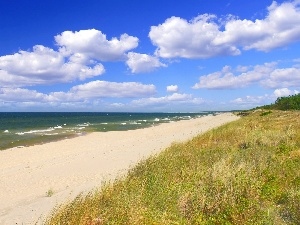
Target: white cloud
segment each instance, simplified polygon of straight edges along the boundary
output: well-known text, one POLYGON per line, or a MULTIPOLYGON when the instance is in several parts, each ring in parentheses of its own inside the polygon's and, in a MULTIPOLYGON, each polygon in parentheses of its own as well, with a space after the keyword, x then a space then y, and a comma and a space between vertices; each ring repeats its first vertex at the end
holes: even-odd
POLYGON ((238 67, 237 65, 236 71, 242 73, 246 72, 250 69, 248 68, 250 67, 244 66, 239 65, 238 67))
POLYGON ((95 81, 80 85, 75 86, 66 92, 52 92, 48 94, 42 93, 35 90, 31 90, 23 88, 0 88, 0 103, 3 111, 5 108, 16 109, 21 109, 25 111, 31 110, 44 111, 42 110, 53 111, 63 111, 67 110, 70 111, 74 110, 79 111, 109 110, 128 111, 128 109, 141 111, 147 109, 150 105, 152 110, 159 109, 168 111, 184 109, 197 110, 199 106, 204 104, 207 102, 201 98, 196 98, 189 94, 185 94, 173 93, 173 94, 161 97, 151 97, 156 91, 154 85, 147 85, 134 82, 129 82, 119 83, 103 81, 95 81), (137 100, 133 100, 130 102, 116 102, 114 98, 138 98, 137 100))
POLYGON ((0 57, 0 66, 1 70, 5 70, 11 73, 16 73, 22 75, 26 75, 33 74, 33 76, 40 76, 40 74, 47 74, 52 73, 59 68, 64 64, 64 57, 60 53, 55 51, 52 49, 45 47, 41 45, 37 45, 33 47, 33 52, 22 51, 22 50, 17 53, 13 55, 9 55, 0 57))
POLYGON ((156 54, 161 57, 168 58, 180 57, 187 58, 206 58, 223 55, 237 55, 241 53, 239 48, 246 50, 255 49, 261 51, 269 51, 275 48, 287 46, 289 44, 300 40, 300 1, 285 2, 279 5, 274 1, 271 6, 267 7, 268 13, 264 19, 252 21, 245 19, 242 20, 232 16, 228 16, 225 20, 219 19, 217 24, 217 19, 215 15, 209 15, 205 14, 197 17, 190 21, 177 17, 168 18, 165 22, 157 26, 152 26, 149 35, 152 42, 157 47, 156 54))
POLYGON ((92 65, 84 65, 67 59, 60 53, 44 46, 40 45, 33 46, 33 52, 25 51, 20 51, 12 55, 0 56, 0 86, 14 86, 18 87, 61 82, 68 82, 80 79, 81 80, 101 75, 105 72, 103 65, 99 63, 95 63, 92 65))
POLYGON ((276 68, 278 67, 277 63, 266 63, 262 65, 250 66, 239 66, 234 70, 227 66, 226 66, 220 71, 214 72, 210 74, 204 75, 199 78, 199 82, 192 87, 195 89, 207 88, 205 89, 228 89, 241 88, 249 86, 253 84, 259 84, 264 87, 273 89, 277 88, 300 87, 300 68, 291 67, 287 68, 276 68), (241 74, 240 71, 244 71, 241 74))
POLYGON ((250 109, 254 108, 258 106, 267 105, 273 103, 276 99, 274 95, 270 95, 267 94, 260 96, 253 96, 247 95, 249 96, 237 98, 229 102, 230 107, 232 107, 229 109, 235 109, 233 108, 240 109, 250 109))
POLYGON ((262 81, 262 85, 270 88, 293 87, 300 87, 300 68, 284 68, 280 69, 276 69, 271 72, 268 78, 262 81))
POLYGON ((103 97, 130 98, 135 97, 150 96, 156 93, 156 89, 153 84, 147 85, 135 82, 127 82, 119 83, 115 82, 99 81, 93 81, 88 83, 71 88, 70 93, 77 96, 77 95, 83 98, 94 98, 103 97))
POLYGON ((277 89, 274 91, 274 95, 277 97, 283 97, 291 95, 297 94, 300 92, 296 90, 292 90, 294 91, 287 89, 289 88, 280 88, 282 89, 277 89))
POLYGON ((45 102, 48 97, 46 94, 40 93, 34 90, 31 90, 19 88, 0 88, 0 101, 5 102, 45 102))
POLYGON ((133 82, 127 82, 121 83, 102 81, 93 81, 88 83, 72 87, 68 92, 52 92, 48 94, 40 93, 35 90, 31 90, 22 88, 0 88, 0 102, 20 102, 26 103, 32 102, 36 104, 43 103, 49 103, 47 104, 55 103, 64 104, 74 102, 80 102, 82 103, 86 101, 90 102, 95 99, 108 98, 126 98, 141 97, 150 96, 156 93, 156 89, 154 85, 147 85, 139 83, 133 82))
POLYGON ((268 8, 268 14, 265 19, 252 21, 248 20, 231 20, 227 22, 225 26, 225 31, 214 41, 219 44, 228 43, 236 45, 241 46, 246 50, 253 49, 264 51, 268 51, 275 48, 285 46, 293 42, 300 40, 300 13, 299 9, 300 1, 285 2, 279 5, 274 1, 268 8))
POLYGON ((220 33, 218 25, 211 20, 215 18, 215 16, 205 14, 205 15, 200 16, 189 22, 184 19, 177 17, 172 17, 166 20, 164 23, 157 26, 152 26, 150 31, 149 36, 153 44, 158 47, 156 51, 156 54, 161 57, 168 58, 180 57, 187 58, 207 58, 219 55, 236 55, 240 53, 236 47, 224 44, 220 45, 216 45, 212 43, 215 38, 220 33))
POLYGON ((204 100, 200 98, 193 98, 191 94, 184 94, 174 93, 171 95, 169 95, 161 97, 156 97, 144 98, 132 101, 132 105, 141 107, 148 106, 166 105, 174 103, 177 104, 200 104, 204 103, 204 100))
MULTIPOLYGON (((59 48, 58 52, 52 49, 41 45, 34 46, 32 51, 25 51, 21 50, 17 53, 10 55, 0 56, 0 86, 5 87, 14 86, 19 87, 66 82, 71 82, 75 80, 83 80, 104 74, 105 70, 103 66, 99 61, 104 61, 127 60, 126 52, 138 46, 138 38, 126 34, 122 34, 119 39, 114 37, 110 40, 106 40, 106 35, 95 29, 90 30, 81 30, 77 32, 67 31, 63 32, 59 35, 55 36, 56 44, 59 48)), ((153 56, 150 61, 154 67, 163 66, 163 64, 159 64, 158 58, 156 64, 153 56)), ((136 70, 141 70, 140 66, 136 65, 136 70)))
MULTIPOLYGON (((220 71, 216 72, 206 75, 201 76, 198 83, 193 86, 194 89, 206 88, 207 89, 225 89, 240 88, 248 86, 254 83, 258 83, 268 78, 270 73, 274 71, 276 64, 274 63, 266 63, 262 65, 257 65, 252 68, 250 67, 244 67, 244 72, 238 75, 235 75, 233 70, 230 67, 226 66, 220 71), (246 69, 247 68, 250 70, 246 71, 246 69)), ((241 66, 238 66, 236 71, 240 71, 241 66)))
POLYGON ((166 65, 160 62, 158 58, 156 57, 150 56, 146 54, 135 53, 133 52, 129 52, 128 55, 128 59, 126 62, 126 63, 131 70, 132 73, 143 73, 150 72, 157 68, 162 67, 166 67, 166 65))
POLYGON ((243 98, 238 98, 231 101, 231 103, 239 104, 244 105, 251 105, 256 106, 262 104, 263 104, 268 101, 270 100, 270 96, 266 95, 262 96, 247 96, 243 98))
POLYGON ((64 31, 59 35, 55 36, 55 40, 60 47, 60 51, 67 55, 78 54, 78 53, 88 58, 96 59, 102 61, 113 61, 118 60, 125 59, 125 54, 126 52, 135 48, 138 46, 138 37, 129 36, 128 34, 122 34, 119 39, 115 37, 108 41, 105 34, 98 30, 94 29, 89 30, 82 30, 74 32, 70 31, 64 31))
POLYGON ((237 98, 231 101, 230 102, 231 107, 235 107, 240 108, 238 107, 244 108, 251 109, 249 108, 254 108, 258 106, 267 105, 275 102, 275 101, 278 97, 282 97, 292 95, 297 94, 300 92, 297 90, 291 90, 287 88, 280 88, 282 89, 278 89, 274 90, 273 94, 267 94, 260 96, 249 96, 237 98))
POLYGON ((113 103, 109 105, 112 107, 115 108, 124 108, 126 105, 123 103, 113 103))
POLYGON ((167 86, 167 91, 170 92, 178 92, 179 88, 178 85, 169 85, 171 86, 167 86))

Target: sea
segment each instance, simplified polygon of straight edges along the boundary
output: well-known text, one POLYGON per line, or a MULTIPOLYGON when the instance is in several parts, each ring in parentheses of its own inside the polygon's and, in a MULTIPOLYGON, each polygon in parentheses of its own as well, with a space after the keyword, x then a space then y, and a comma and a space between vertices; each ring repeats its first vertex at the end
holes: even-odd
POLYGON ((86 134, 90 132, 98 132, 121 131, 146 128, 146 127, 155 126, 162 123, 168 123, 183 120, 188 120, 211 114, 215 112, 186 113, 144 113, 94 112, 0 112, 0 150, 3 150, 11 148, 23 148, 21 147, 45 143, 78 136, 86 134))

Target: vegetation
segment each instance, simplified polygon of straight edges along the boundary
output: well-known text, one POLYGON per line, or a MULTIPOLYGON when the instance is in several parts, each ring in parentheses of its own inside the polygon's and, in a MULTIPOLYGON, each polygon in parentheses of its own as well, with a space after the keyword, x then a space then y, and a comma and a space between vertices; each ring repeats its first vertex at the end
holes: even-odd
POLYGON ((54 192, 52 188, 50 189, 46 192, 46 197, 50 197, 53 196, 54 192))
POLYGON ((199 136, 186 143, 173 145, 160 154, 144 161, 131 170, 125 178, 103 186, 101 190, 78 196, 74 201, 56 208, 46 220, 44 225, 69 225, 78 224, 91 225, 114 224, 189 224, 194 225, 229 224, 300 224, 300 112, 294 111, 285 112, 279 111, 273 111, 264 115, 257 111, 243 117, 237 121, 230 123, 199 136))
POLYGON ((292 95, 287 97, 283 97, 277 98, 277 99, 274 104, 262 106, 257 108, 268 109, 286 110, 300 110, 300 94, 295 94, 297 95, 292 95))

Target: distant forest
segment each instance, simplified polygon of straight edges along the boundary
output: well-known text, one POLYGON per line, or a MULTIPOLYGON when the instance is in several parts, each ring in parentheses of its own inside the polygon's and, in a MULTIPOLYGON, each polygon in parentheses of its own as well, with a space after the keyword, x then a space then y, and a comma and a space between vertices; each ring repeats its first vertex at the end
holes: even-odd
POLYGON ((281 97, 277 98, 277 99, 274 104, 261 106, 262 107, 257 107, 257 109, 269 109, 286 110, 300 110, 300 92, 299 94, 293 95, 291 95, 287 97, 281 97))

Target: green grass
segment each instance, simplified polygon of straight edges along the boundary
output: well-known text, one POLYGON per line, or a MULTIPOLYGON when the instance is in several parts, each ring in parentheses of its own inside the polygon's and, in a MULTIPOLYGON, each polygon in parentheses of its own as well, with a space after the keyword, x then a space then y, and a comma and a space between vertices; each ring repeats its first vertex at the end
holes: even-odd
POLYGON ((52 197, 54 195, 54 191, 51 187, 46 193, 46 197, 52 197))
POLYGON ((78 224, 91 225, 114 224, 126 224, 130 225, 139 224, 189 224, 193 225, 230 224, 300 224, 300 112, 283 112, 273 111, 261 117, 261 112, 252 113, 236 121, 210 131, 185 143, 173 145, 160 154, 143 161, 130 171, 125 178, 103 185, 99 191, 92 192, 87 195, 80 195, 73 201, 64 205, 57 207, 45 221, 44 225, 71 225, 78 224))

